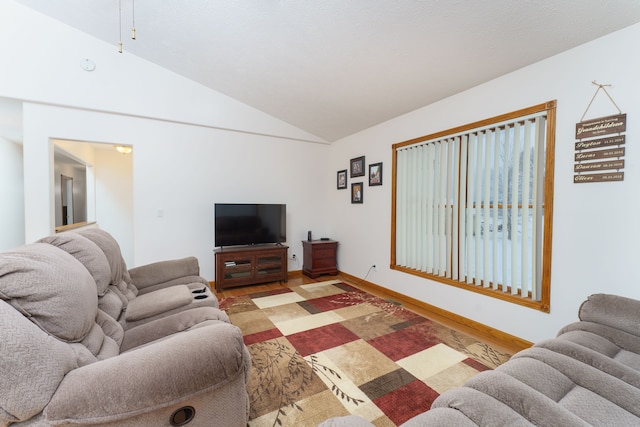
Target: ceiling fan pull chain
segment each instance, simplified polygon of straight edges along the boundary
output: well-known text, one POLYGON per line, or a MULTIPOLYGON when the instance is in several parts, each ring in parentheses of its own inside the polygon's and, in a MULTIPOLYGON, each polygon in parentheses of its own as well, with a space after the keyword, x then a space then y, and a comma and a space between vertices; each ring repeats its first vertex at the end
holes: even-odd
POLYGON ((122 33, 122 13, 121 0, 118 0, 119 10, 119 37, 118 48, 118 52, 121 53, 123 52, 122 33))
POLYGON ((135 19, 135 0, 132 0, 132 21, 131 38, 134 40, 136 40, 136 36, 135 19))

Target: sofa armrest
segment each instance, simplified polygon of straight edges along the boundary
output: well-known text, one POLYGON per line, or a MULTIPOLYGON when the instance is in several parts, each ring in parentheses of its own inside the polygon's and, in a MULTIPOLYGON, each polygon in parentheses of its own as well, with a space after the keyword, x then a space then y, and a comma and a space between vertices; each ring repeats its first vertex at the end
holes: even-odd
POLYGON ((156 284, 149 285, 142 288, 138 288, 138 296, 175 286, 180 285, 187 285, 191 290, 202 289, 206 287, 210 289, 211 287, 208 281, 200 276, 184 276, 179 278, 178 278, 156 284))
POLYGON ((117 423, 132 417, 154 412, 212 391, 234 381, 244 381, 251 364, 243 343, 241 330, 230 324, 218 323, 184 332, 164 340, 71 371, 65 377, 45 410, 46 419, 53 424, 63 423, 67 420, 77 423, 117 423))
POLYGON ((138 289, 142 289, 151 286, 189 276, 199 276, 199 264, 197 258, 193 257, 163 261, 158 262, 137 267, 130 269, 129 273, 133 283, 138 289))
POLYGON ((640 336, 640 301, 633 299, 615 295, 605 294, 592 294, 581 305, 579 311, 579 317, 581 321, 586 321, 600 324, 624 331, 635 336, 640 336))

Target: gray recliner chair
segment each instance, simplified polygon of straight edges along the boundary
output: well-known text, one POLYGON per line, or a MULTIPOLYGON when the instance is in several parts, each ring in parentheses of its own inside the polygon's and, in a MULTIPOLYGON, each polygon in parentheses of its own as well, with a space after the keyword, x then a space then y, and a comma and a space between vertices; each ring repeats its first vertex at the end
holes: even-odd
POLYGON ((111 273, 95 250, 82 250, 92 246, 77 238, 75 247, 67 242, 64 250, 52 244, 34 243, 0 254, 0 385, 0 426, 49 426, 58 425, 97 426, 167 426, 172 425, 246 427, 249 404, 246 387, 251 361, 239 328, 220 318, 221 311, 213 307, 196 307, 157 317, 139 325, 126 328, 114 317, 99 307, 99 295, 111 286, 105 273, 111 273))

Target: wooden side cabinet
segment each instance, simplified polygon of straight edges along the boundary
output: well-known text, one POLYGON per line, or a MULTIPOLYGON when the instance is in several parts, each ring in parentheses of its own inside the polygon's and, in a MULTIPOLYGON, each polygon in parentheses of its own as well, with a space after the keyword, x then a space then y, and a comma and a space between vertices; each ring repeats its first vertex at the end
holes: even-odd
POLYGON ((316 240, 312 241, 302 241, 303 247, 303 273, 312 278, 325 274, 335 275, 338 273, 337 264, 337 250, 338 242, 331 240, 316 240))
POLYGON ((215 287, 217 291, 233 287, 276 281, 288 281, 287 254, 288 246, 280 245, 268 245, 264 246, 255 246, 224 248, 219 248, 214 251, 215 257, 215 287))

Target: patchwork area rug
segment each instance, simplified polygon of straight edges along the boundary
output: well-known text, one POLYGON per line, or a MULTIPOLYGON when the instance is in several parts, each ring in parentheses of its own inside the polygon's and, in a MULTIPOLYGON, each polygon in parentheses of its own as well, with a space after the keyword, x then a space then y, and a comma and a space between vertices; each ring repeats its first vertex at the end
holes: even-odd
POLYGON ((487 345, 418 315, 404 308, 396 302, 379 298, 339 281, 328 281, 293 287, 272 292, 222 299, 220 304, 235 325, 241 328, 252 358, 253 365, 248 386, 251 401, 250 426, 314 426, 330 417, 354 414, 364 417, 377 426, 395 426, 428 409, 435 398, 444 391, 460 385, 479 371, 491 369, 508 360, 510 355, 499 352, 487 345))

